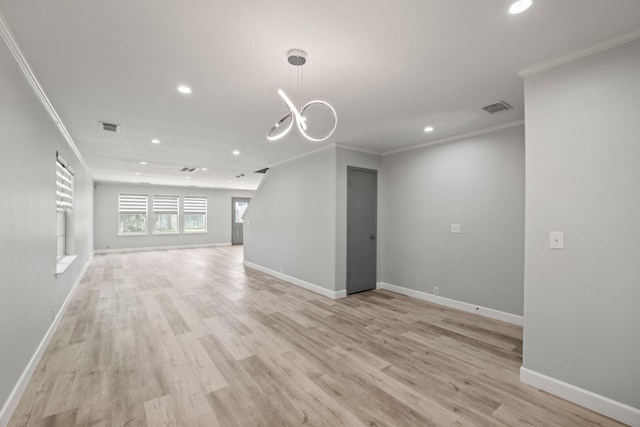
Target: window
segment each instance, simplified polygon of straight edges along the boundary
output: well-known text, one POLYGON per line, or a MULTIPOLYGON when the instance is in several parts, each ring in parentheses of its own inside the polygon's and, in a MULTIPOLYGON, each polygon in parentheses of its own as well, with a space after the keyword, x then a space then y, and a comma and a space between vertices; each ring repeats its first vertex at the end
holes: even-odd
POLYGON ((74 171, 58 153, 56 156, 56 220, 57 250, 56 259, 59 260, 67 255, 67 231, 71 228, 67 226, 69 212, 73 206, 73 181, 74 171))
POLYGON ((179 233, 178 220, 178 210, 179 196, 162 196, 154 195, 153 200, 154 226, 154 233, 179 233))
POLYGON ((184 221, 184 232, 207 232, 207 199, 204 197, 183 197, 184 221))
POLYGON ((119 235, 126 235, 147 234, 147 217, 148 199, 147 195, 125 194, 119 194, 119 199, 118 203, 119 211, 119 235))

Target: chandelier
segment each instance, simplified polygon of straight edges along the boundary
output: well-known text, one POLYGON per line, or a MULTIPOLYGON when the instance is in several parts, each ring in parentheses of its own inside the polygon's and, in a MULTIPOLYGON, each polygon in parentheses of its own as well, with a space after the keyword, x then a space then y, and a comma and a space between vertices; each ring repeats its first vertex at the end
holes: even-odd
MULTIPOLYGON (((308 140, 314 142, 320 142, 329 138, 335 131, 337 124, 337 115, 333 107, 327 102, 320 100, 314 100, 307 103, 300 107, 295 105, 282 89, 278 89, 278 93, 283 100, 289 112, 283 118, 276 122, 267 135, 268 141, 275 141, 285 136, 291 129, 295 123, 301 134, 308 140), (312 119, 308 113, 314 109, 324 110, 323 114, 328 117, 331 124, 328 131, 326 129, 318 134, 312 134, 309 130, 310 125, 307 121, 312 119)), ((306 62, 306 52, 299 49, 291 49, 287 55, 287 59, 290 66, 290 87, 291 85, 291 67, 296 67, 297 73, 297 82, 298 98, 301 99, 302 95, 303 66, 306 62)))

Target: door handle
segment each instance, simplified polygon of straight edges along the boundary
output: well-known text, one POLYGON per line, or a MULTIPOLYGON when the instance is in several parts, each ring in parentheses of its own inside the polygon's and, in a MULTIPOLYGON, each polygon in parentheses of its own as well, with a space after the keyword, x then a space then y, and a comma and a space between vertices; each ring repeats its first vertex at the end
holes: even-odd
POLYGON ((369 237, 371 238, 369 239, 376 239, 376 236, 373 234, 372 233, 369 237))

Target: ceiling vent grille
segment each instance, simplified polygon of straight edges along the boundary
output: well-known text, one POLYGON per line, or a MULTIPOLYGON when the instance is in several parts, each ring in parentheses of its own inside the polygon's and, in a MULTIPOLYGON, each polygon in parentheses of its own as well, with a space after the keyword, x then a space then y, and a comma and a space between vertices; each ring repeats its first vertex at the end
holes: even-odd
POLYGON ((116 124, 108 123, 104 122, 100 122, 101 126, 104 131, 113 132, 119 132, 120 128, 120 125, 116 124))
POLYGON ((196 167, 183 166, 180 170, 182 172, 194 172, 198 170, 200 168, 196 167))
POLYGON ((485 106, 482 109, 492 114, 513 109, 513 107, 505 101, 502 100, 485 106))

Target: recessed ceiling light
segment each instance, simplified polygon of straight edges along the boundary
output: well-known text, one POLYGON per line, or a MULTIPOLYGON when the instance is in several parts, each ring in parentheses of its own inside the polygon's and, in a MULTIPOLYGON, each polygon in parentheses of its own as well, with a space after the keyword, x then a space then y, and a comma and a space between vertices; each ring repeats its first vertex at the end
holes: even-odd
POLYGON ((159 144, 160 142, 161 141, 157 139, 153 139, 152 138, 151 143, 155 144, 159 144))
POLYGON ((200 169, 203 171, 207 171, 208 169, 204 167, 200 169))
POLYGON ((179 85, 177 89, 178 91, 184 94, 190 94, 192 91, 190 87, 183 85, 179 85))
POLYGON ((184 178, 186 179, 190 179, 192 178, 188 176, 186 177, 184 178))
POLYGON ((141 173, 140 172, 136 172, 133 174, 137 175, 141 175, 141 173))
POLYGON ((241 153, 237 150, 234 150, 233 153, 234 155, 238 155, 241 153))
POLYGON ((428 126, 424 128, 424 132, 431 132, 435 129, 432 126, 428 126))
POLYGON ((233 181, 231 180, 226 181, 229 183, 230 183, 233 181))
POLYGON ((142 165, 146 165, 148 163, 144 161, 142 161, 138 162, 142 165))
POLYGON ((511 14, 518 14, 525 11, 532 5, 533 1, 534 0, 519 0, 512 3, 512 4, 509 10, 510 15, 511 14))

